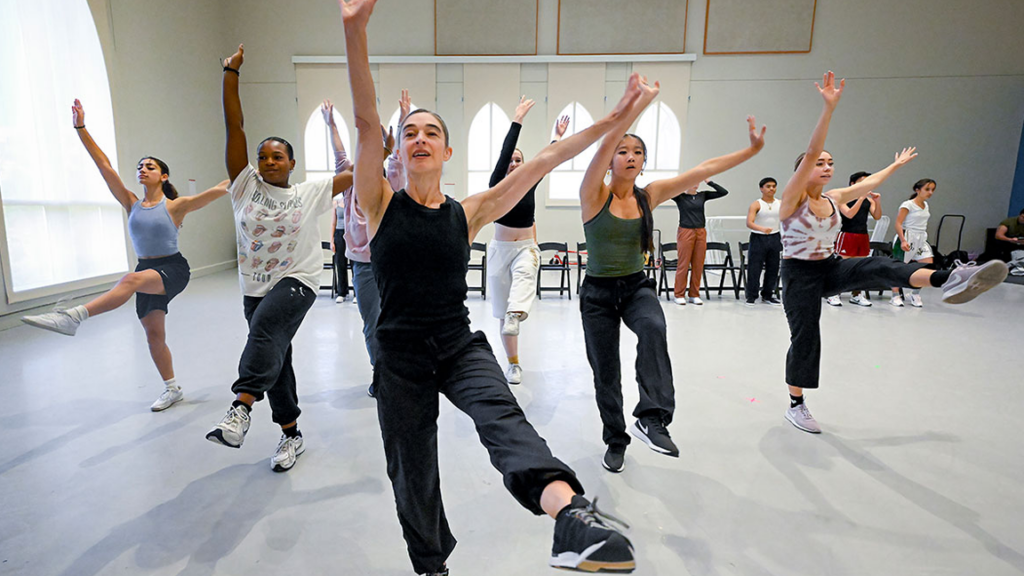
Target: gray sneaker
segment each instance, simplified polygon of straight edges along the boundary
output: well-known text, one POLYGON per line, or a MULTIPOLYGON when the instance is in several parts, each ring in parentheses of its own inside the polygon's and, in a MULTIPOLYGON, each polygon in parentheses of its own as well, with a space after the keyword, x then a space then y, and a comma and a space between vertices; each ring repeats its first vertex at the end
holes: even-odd
POLYGON ((509 312, 505 314, 504 325, 501 331, 501 335, 518 336, 520 331, 520 326, 521 314, 514 312, 509 312))
POLYGON ((157 412, 165 410, 183 399, 183 393, 180 387, 174 386, 167 386, 164 391, 156 401, 151 406, 151 411, 157 412))
POLYGON ((37 315, 25 316, 21 318, 22 322, 32 326, 70 336, 74 336, 81 322, 73 317, 65 310, 55 310, 55 311, 37 315))
POLYGON ((304 452, 304 444, 302 436, 290 437, 283 435, 282 436, 275 454, 271 460, 272 468, 274 472, 284 472, 290 470, 296 463, 298 456, 304 452))
POLYGON ((809 411, 805 404, 801 404, 790 408, 786 411, 785 418, 792 424, 799 429, 810 433, 817 434, 821 433, 821 429, 816 421, 809 411))
POLYGON ((250 425, 250 417, 246 408, 231 406, 221 422, 216 425, 207 433, 206 438, 213 442, 222 444, 229 447, 240 448, 243 442, 250 425))
POLYGON ((963 264, 958 261, 956 263, 957 267, 952 271, 949 278, 942 286, 944 302, 952 304, 961 304, 972 300, 982 293, 1003 282, 1008 274, 1008 267, 1003 261, 993 260, 979 266, 974 262, 963 264))
POLYGON ((508 368, 505 373, 506 380, 509 384, 516 385, 521 384, 522 380, 522 367, 518 364, 510 364, 508 368))

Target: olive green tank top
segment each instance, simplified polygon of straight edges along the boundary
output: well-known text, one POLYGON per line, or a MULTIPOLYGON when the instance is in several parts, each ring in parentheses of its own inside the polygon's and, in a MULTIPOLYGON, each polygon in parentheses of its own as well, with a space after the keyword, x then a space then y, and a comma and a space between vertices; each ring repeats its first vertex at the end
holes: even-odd
POLYGON ((609 194, 609 198, 600 212, 593 218, 584 224, 584 229, 588 255, 586 272, 588 276, 599 277, 621 277, 643 271, 644 257, 641 245, 641 232, 642 218, 630 219, 622 219, 612 214, 609 210, 613 195, 609 194))

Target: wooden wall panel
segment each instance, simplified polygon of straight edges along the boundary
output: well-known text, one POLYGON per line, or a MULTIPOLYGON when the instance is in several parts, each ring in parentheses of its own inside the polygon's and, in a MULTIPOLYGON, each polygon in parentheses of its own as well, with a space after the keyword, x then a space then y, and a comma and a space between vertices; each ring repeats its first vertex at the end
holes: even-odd
POLYGON ((537 23, 539 0, 435 0, 435 55, 537 55, 537 23))
POLYGON ((812 45, 816 0, 708 0, 705 22, 704 54, 809 53, 812 45))
POLYGON ((685 49, 686 20, 688 0, 636 0, 627 6, 618 0, 560 0, 559 5, 557 53, 564 55, 599 54, 683 53, 685 49))

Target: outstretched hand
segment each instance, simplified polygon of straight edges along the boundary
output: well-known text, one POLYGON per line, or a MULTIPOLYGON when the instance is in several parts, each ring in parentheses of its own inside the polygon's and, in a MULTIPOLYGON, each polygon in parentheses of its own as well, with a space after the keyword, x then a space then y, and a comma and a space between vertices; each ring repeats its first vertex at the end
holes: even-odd
POLYGON ((73 122, 73 126, 77 127, 85 125, 85 115, 83 106, 81 104, 80 100, 76 98, 73 103, 72 108, 73 122))
POLYGON ((410 114, 412 105, 411 99, 409 95, 409 91, 406 89, 401 90, 401 96, 399 101, 400 113, 399 124, 401 125, 404 121, 406 117, 410 114))
POLYGON ((835 108, 838 104, 845 86, 845 79, 840 80, 838 87, 836 85, 834 72, 828 71, 823 77, 823 84, 814 83, 821 94, 827 106, 835 108))
POLYGON ((567 115, 563 115, 556 121, 555 130, 555 134, 558 139, 562 138, 567 130, 570 122, 570 117, 567 115))
POLYGON ((323 116, 325 123, 329 126, 334 126, 335 122, 333 114, 333 103, 329 99, 325 99, 320 106, 320 110, 323 116))
POLYGON ((527 98, 523 95, 515 110, 514 121, 518 123, 522 123, 522 121, 530 110, 535 105, 535 101, 527 98))
POLYGON ((916 147, 908 147, 910 148, 905 148, 900 152, 896 154, 893 164, 899 167, 901 167, 917 157, 916 147))
POLYGON ((639 73, 634 72, 629 78, 626 89, 622 97, 610 114, 610 116, 617 119, 622 117, 629 110, 635 105, 644 106, 648 105, 657 95, 660 90, 660 83, 655 82, 654 86, 650 86, 647 82, 646 77, 642 77, 639 73))
POLYGON ((880 194, 879 194, 875 192, 869 192, 867 195, 868 198, 872 200, 878 201, 880 198, 880 194))
POLYGON ((760 151, 764 146, 765 142, 764 138, 767 126, 762 126, 759 133, 757 129, 755 117, 751 115, 747 117, 750 146, 756 151, 760 151))
POLYGON ((342 13, 342 19, 344 24, 365 27, 375 6, 376 0, 339 0, 342 13))
POLYGON ((244 60, 244 45, 240 44, 237 51, 231 56, 223 60, 223 66, 238 70, 239 70, 244 60))

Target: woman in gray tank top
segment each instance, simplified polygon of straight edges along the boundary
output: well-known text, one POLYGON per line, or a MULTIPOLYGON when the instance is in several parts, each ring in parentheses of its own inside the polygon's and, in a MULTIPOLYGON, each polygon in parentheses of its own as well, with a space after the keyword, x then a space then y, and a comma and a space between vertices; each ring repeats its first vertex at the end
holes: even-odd
MULTIPOLYGON (((647 150, 643 140, 632 134, 623 135, 642 111, 635 109, 605 136, 584 176, 579 192, 588 250, 587 274, 580 291, 580 302, 587 356, 594 373, 595 394, 603 424, 603 439, 608 448, 601 464, 608 470, 615 473, 623 471, 625 449, 630 441, 623 414, 619 349, 619 329, 623 323, 638 336, 636 373, 640 389, 640 401, 632 413, 636 419, 630 431, 657 453, 677 457, 679 452, 667 429, 674 413, 674 392, 666 334, 666 319, 657 298, 654 282, 643 273, 643 252, 652 252, 653 208, 705 180, 753 157, 764 145, 764 128, 758 133, 753 116, 747 118, 750 146, 730 154, 708 160, 676 177, 658 180, 641 189, 635 182, 646 164, 647 150), (610 183, 603 182, 610 166, 610 183)), ((659 88, 657 84, 644 88, 657 94, 659 88)))
POLYGON ((112 289, 85 304, 40 315, 22 317, 24 323, 67 335, 73 336, 81 323, 88 318, 121 307, 135 294, 137 314, 145 330, 151 356, 165 385, 165 389, 151 407, 152 411, 162 411, 182 399, 183 394, 175 379, 171 354, 165 339, 165 319, 170 301, 186 287, 190 274, 188 264, 177 248, 178 229, 189 212, 199 209, 227 193, 227 180, 195 196, 179 197, 175 188, 169 181, 169 167, 155 157, 143 157, 137 165, 137 181, 145 188, 142 200, 126 186, 85 126, 85 111, 77 98, 72 106, 73 124, 82 143, 97 166, 110 191, 129 215, 129 233, 139 261, 135 271, 124 276, 112 289))

